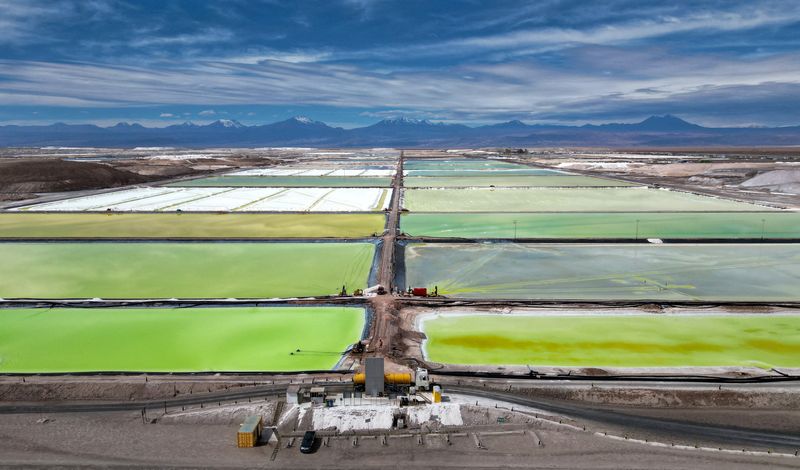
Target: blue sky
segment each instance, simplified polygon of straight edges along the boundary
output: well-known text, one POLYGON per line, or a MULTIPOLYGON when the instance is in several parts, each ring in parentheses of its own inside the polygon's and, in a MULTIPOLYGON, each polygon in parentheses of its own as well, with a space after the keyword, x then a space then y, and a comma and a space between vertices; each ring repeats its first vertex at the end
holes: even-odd
POLYGON ((159 126, 190 120, 199 123, 220 119, 236 119, 247 124, 268 123, 300 114, 345 127, 365 125, 385 117, 401 116, 475 124, 517 119, 532 123, 633 122, 653 114, 672 114, 709 126, 800 125, 800 1, 656 1, 640 0, 578 1, 422 1, 356 0, 294 1, 0 0, 0 123, 90 122, 106 126, 124 120, 159 126))

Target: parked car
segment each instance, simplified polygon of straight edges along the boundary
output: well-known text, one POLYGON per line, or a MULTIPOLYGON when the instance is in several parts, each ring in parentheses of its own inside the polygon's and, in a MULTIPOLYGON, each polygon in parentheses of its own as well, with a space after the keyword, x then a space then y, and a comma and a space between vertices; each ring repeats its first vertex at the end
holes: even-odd
POLYGON ((316 431, 306 431, 301 443, 300 449, 301 453, 305 453, 307 454, 313 452, 314 445, 316 437, 316 431))

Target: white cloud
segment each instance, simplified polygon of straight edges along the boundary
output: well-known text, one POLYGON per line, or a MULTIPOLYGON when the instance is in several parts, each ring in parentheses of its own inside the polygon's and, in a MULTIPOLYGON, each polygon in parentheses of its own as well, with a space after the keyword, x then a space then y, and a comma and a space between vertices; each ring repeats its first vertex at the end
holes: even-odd
POLYGON ((175 117, 175 115, 171 113, 161 113, 159 117, 164 118, 171 118, 175 117))
POLYGON ((216 60, 232 63, 251 64, 258 64, 267 61, 277 61, 291 63, 309 63, 318 62, 329 58, 333 55, 329 52, 313 51, 304 51, 288 52, 274 51, 257 54, 228 57, 216 60))
MULTIPOLYGON (((298 103, 345 107, 403 110, 402 114, 439 119, 455 118, 482 119, 493 116, 524 113, 532 118, 557 115, 560 109, 574 109, 582 103, 613 102, 618 106, 626 101, 668 102, 671 98, 727 86, 761 86, 768 83, 798 83, 800 79, 800 57, 789 55, 753 60, 746 64, 739 60, 710 59, 706 57, 684 57, 679 60, 662 52, 632 53, 617 48, 599 51, 587 50, 569 59, 581 65, 580 71, 567 71, 527 61, 498 64, 473 65, 442 70, 377 73, 356 66, 299 64, 271 61, 256 65, 215 62, 188 63, 168 69, 151 70, 146 67, 126 67, 81 63, 61 64, 0 60, 0 104, 44 104, 76 107, 91 106, 171 105, 204 103, 210 105, 294 105, 298 103), (635 74, 626 73, 625 63, 635 64, 635 74), (603 66, 611 71, 608 76, 598 72, 603 66)), ((208 117, 220 114, 211 107, 197 114, 208 117)))
MULTIPOLYGON (((770 28, 796 22, 800 14, 800 2, 754 2, 743 6, 722 4, 718 9, 694 13, 692 9, 682 16, 660 14, 655 11, 650 15, 644 15, 647 19, 626 19, 624 14, 619 14, 619 22, 602 21, 598 26, 584 28, 552 27, 539 27, 512 30, 496 34, 470 35, 448 40, 410 45, 368 48, 352 52, 343 52, 335 54, 337 59, 360 58, 375 58, 390 59, 394 57, 452 57, 459 55, 474 57, 486 54, 494 54, 492 59, 498 61, 526 55, 570 48, 581 45, 619 45, 651 40, 667 35, 694 32, 719 32, 742 31, 758 28, 770 28)), ((587 15, 592 15, 592 7, 586 5, 587 15)), ((594 12, 599 16, 605 12, 594 12)))
POLYGON ((169 36, 164 36, 150 35, 137 38, 130 42, 130 46, 137 47, 161 46, 176 45, 189 45, 215 43, 228 41, 234 37, 234 33, 230 30, 219 28, 208 28, 199 32, 169 36))
POLYGON ((51 37, 42 25, 52 21, 57 21, 67 23, 77 18, 83 21, 102 21, 116 14, 110 2, 106 0, 77 1, 73 0, 0 0, 0 44, 38 44, 55 42, 58 38, 51 37))

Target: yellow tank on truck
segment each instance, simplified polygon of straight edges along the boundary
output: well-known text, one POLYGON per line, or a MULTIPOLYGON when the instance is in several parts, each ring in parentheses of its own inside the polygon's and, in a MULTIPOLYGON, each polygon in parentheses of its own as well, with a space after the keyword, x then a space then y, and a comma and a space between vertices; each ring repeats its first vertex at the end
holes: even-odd
MULTIPOLYGON (((389 373, 384 375, 384 382, 388 384, 399 385, 410 385, 412 382, 412 375, 409 373, 389 373)), ((365 380, 366 378, 364 373, 356 373, 353 377, 353 382, 357 385, 361 385, 365 384, 365 380)))
POLYGON ((385 383, 396 385, 410 385, 412 382, 412 375, 409 373, 390 373, 385 375, 385 383))

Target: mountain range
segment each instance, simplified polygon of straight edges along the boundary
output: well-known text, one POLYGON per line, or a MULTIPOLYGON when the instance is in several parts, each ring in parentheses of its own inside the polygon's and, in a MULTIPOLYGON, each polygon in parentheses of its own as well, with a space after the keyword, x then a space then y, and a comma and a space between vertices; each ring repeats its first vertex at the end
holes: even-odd
POLYGON ((171 146, 176 147, 202 147, 217 146, 240 147, 275 146, 350 147, 390 146, 395 147, 483 147, 492 146, 515 147, 576 146, 773 146, 800 145, 800 126, 778 127, 735 127, 719 128, 703 127, 670 115, 650 117, 638 123, 615 123, 579 126, 527 124, 517 120, 476 127, 404 118, 386 119, 366 127, 347 129, 332 126, 301 116, 270 124, 247 126, 233 120, 220 120, 202 126, 188 122, 160 128, 150 128, 137 124, 121 123, 108 127, 85 124, 57 124, 36 126, 0 125, 0 147, 80 146, 95 147, 171 146))

